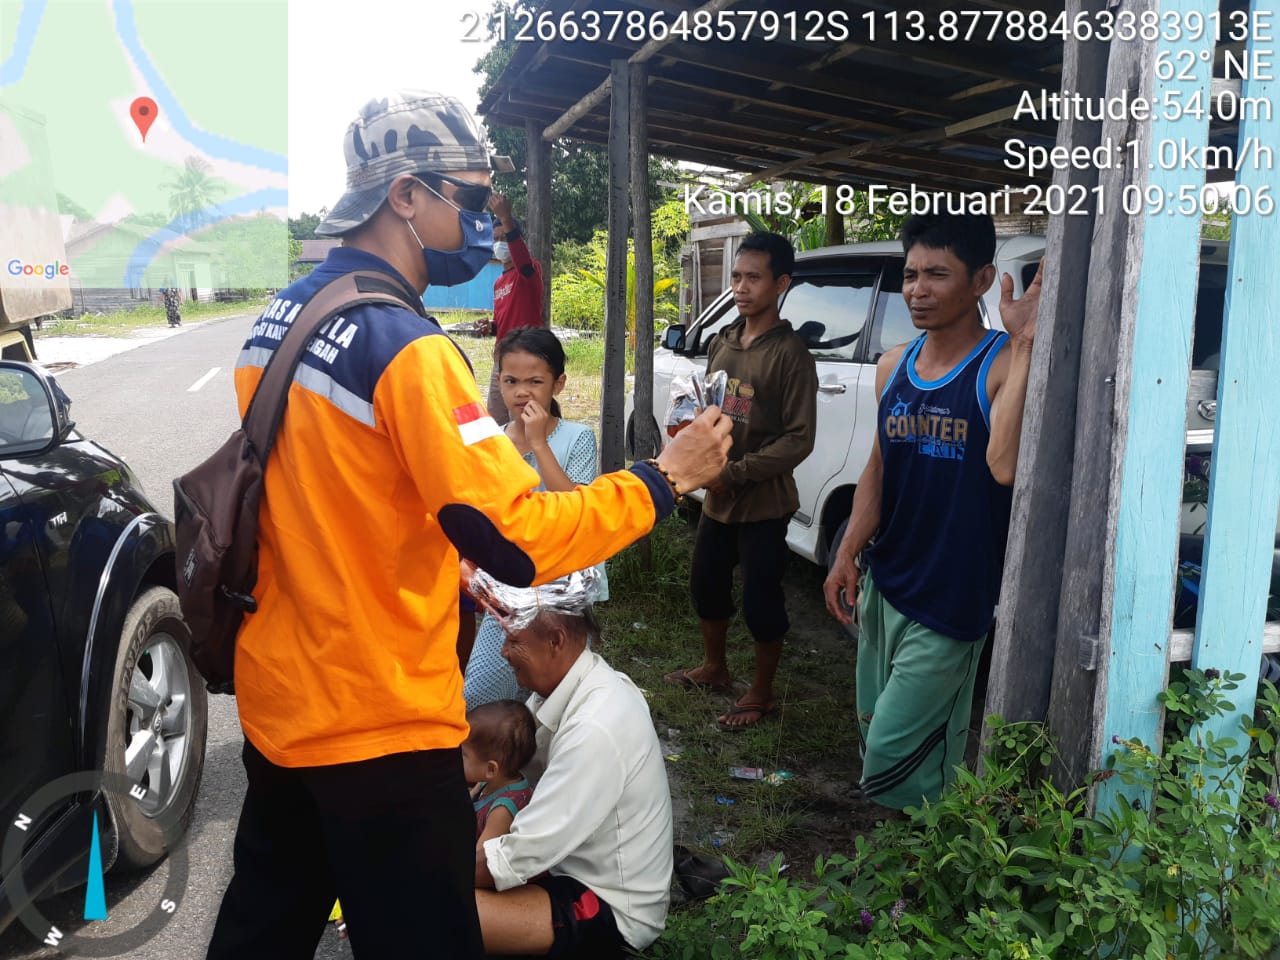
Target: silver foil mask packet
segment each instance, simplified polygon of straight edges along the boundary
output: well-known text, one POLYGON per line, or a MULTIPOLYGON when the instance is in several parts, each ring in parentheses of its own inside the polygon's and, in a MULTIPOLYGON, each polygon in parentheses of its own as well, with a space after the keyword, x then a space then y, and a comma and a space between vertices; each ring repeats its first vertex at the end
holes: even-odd
POLYGON ((722 406, 727 385, 727 373, 721 370, 705 376, 699 373, 675 377, 672 382, 669 400, 664 421, 669 436, 673 436, 710 405, 722 406))
POLYGON ((485 571, 477 569, 471 577, 468 591, 475 600, 497 618, 507 633, 525 629, 531 625, 541 612, 548 611, 572 615, 584 615, 590 610, 600 585, 600 576, 596 568, 587 568, 541 586, 530 588, 514 587, 496 580, 485 571))

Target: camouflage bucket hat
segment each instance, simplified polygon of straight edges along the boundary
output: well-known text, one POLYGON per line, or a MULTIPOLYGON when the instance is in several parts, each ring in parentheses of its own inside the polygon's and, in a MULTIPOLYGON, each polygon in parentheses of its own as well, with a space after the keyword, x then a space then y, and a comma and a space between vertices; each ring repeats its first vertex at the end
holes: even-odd
POLYGON ((351 231, 372 217, 381 205, 392 179, 403 174, 431 170, 444 173, 465 170, 490 170, 510 173, 514 168, 510 158, 490 154, 485 127, 477 122, 457 98, 423 91, 399 91, 389 96, 368 101, 348 128, 344 143, 347 166, 347 190, 316 229, 317 235, 338 236, 351 231))

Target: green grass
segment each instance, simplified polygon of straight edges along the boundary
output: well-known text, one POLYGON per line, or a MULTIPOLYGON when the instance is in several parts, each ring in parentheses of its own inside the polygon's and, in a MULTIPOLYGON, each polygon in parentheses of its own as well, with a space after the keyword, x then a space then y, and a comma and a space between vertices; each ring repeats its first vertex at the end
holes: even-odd
MULTIPOLYGON (((43 337, 78 336, 102 336, 125 337, 142 328, 163 326, 166 322, 166 313, 162 306, 148 305, 129 310, 122 310, 98 315, 88 314, 78 317, 64 318, 60 317, 44 322, 34 334, 37 340, 43 337)), ((263 298, 223 303, 184 303, 181 308, 182 321, 186 323, 240 314, 261 312, 266 302, 263 298)))

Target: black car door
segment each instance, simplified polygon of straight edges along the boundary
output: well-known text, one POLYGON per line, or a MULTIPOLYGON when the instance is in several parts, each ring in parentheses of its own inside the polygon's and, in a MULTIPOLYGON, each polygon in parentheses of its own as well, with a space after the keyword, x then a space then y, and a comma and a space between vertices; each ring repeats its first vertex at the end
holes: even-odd
POLYGON ((46 560, 40 547, 41 526, 57 520, 44 514, 44 504, 23 502, 4 469, 6 463, 0 459, 0 822, 10 823, 17 808, 35 790, 73 768, 74 750, 72 716, 45 571, 46 560))

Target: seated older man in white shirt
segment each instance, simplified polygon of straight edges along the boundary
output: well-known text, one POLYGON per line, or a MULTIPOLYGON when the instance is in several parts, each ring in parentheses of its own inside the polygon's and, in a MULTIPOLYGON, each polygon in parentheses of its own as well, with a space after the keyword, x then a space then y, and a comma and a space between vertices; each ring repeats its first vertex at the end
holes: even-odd
POLYGON ((672 809, 663 758, 645 699, 633 682, 587 648, 595 628, 588 604, 595 571, 585 571, 545 587, 518 591, 499 586, 487 596, 483 587, 476 593, 481 601, 503 610, 508 634, 502 651, 521 686, 534 692, 528 704, 537 722, 537 753, 529 774, 536 788, 529 804, 515 818, 508 834, 487 840, 477 851, 477 904, 487 953, 596 958, 621 955, 623 943, 642 950, 656 939, 665 925, 672 872, 672 809))

